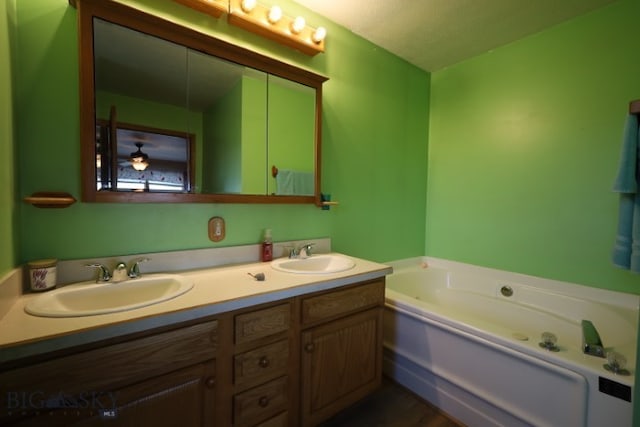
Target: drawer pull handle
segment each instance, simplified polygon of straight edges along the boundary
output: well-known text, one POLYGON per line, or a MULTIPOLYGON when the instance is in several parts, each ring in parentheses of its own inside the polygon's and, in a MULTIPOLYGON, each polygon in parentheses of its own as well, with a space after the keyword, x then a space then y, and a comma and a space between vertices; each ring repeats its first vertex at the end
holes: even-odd
POLYGON ((267 396, 263 396, 259 399, 258 403, 260 407, 264 408, 268 406, 269 402, 269 400, 267 396))
POLYGON ((314 343, 307 343, 304 348, 307 353, 310 353, 314 351, 315 347, 314 343))
POLYGON ((269 360, 266 356, 262 356, 259 360, 259 366, 263 368, 267 368, 270 364, 269 360))
POLYGON ((213 377, 209 377, 205 382, 206 387, 210 388, 210 389, 214 387, 216 383, 215 378, 213 377))

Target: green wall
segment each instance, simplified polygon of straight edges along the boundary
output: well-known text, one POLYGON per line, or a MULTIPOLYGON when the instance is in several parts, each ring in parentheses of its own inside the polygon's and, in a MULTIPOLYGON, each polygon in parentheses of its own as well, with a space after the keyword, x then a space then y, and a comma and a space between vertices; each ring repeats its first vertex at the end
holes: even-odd
MULTIPOLYGON (((228 24, 225 18, 217 20, 173 2, 150 0, 124 0, 128 4, 190 26, 217 37, 330 77, 324 87, 323 154, 322 182, 324 191, 342 204, 328 212, 311 205, 173 204, 89 204, 79 202, 64 210, 38 209, 19 202, 20 225, 9 219, 9 224, 18 230, 21 246, 17 263, 48 256, 65 259, 257 243, 264 228, 272 228, 275 240, 332 236, 334 250, 380 261, 420 255, 424 252, 429 75, 354 35, 349 31, 311 13, 292 1, 281 1, 282 8, 291 15, 304 14, 311 25, 328 27, 327 53, 310 57, 228 24), (227 238, 218 244, 208 241, 207 220, 217 214, 227 220, 227 238)), ((30 0, 18 3, 17 90, 18 170, 19 198, 37 191, 66 191, 80 199, 78 74, 76 12, 65 0, 30 0)))
POLYGON ((15 142, 12 79, 12 55, 15 32, 15 0, 0 2, 0 63, 5 65, 0 67, 0 277, 16 266, 16 254, 17 240, 14 233, 17 227, 17 216, 15 198, 15 183, 14 150, 15 142))
POLYGON ((611 192, 621 146, 622 131, 630 100, 640 98, 640 64, 637 45, 637 20, 640 15, 640 1, 622 0, 610 6, 433 74, 432 82, 426 246, 428 255, 614 290, 640 294, 640 276, 615 268, 609 260, 616 232, 617 194, 611 192))

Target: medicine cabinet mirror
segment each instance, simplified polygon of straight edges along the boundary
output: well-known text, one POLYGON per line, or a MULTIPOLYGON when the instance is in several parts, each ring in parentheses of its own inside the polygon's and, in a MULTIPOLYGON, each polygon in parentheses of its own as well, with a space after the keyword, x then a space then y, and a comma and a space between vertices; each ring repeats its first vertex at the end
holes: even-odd
POLYGON ((214 38, 188 28, 109 0, 69 0, 78 10, 80 50, 80 108, 82 178, 83 202, 173 202, 292 203, 320 203, 320 157, 322 84, 326 78, 214 38))

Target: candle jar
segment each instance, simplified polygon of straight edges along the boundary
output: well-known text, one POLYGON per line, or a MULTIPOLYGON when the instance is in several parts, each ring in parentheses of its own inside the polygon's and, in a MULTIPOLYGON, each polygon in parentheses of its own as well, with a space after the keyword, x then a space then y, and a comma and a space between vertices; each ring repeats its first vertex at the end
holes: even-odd
POLYGON ((28 263, 28 268, 31 290, 36 291, 42 291, 50 289, 56 286, 56 271, 57 259, 46 259, 34 261, 28 263))

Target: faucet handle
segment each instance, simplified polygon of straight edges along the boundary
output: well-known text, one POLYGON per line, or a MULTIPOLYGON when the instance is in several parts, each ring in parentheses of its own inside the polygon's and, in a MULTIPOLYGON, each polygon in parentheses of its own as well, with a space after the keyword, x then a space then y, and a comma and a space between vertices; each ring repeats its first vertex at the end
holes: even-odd
POLYGON ((308 243, 301 245, 298 251, 298 255, 302 258, 304 258, 308 257, 312 255, 311 251, 313 246, 316 244, 314 243, 308 243))
POLYGON ((289 259, 297 258, 298 254, 298 249, 293 245, 284 245, 283 248, 283 252, 289 259))
POLYGON ((615 351, 609 351, 606 356, 608 363, 603 365, 605 369, 615 374, 624 375, 628 375, 631 373, 626 369, 627 361, 625 356, 615 351))
POLYGON ((556 345, 557 341, 557 337, 554 333, 550 332, 543 332, 541 336, 541 342, 539 342, 539 346, 549 351, 554 352, 558 352, 560 348, 556 345))
POLYGON ((98 263, 89 263, 91 264, 86 264, 85 267, 94 268, 98 269, 98 276, 96 280, 96 283, 101 283, 108 282, 110 281, 112 276, 111 275, 107 267, 102 264, 98 263))
POLYGON ((150 258, 144 257, 138 259, 134 261, 129 270, 128 274, 129 278, 137 278, 141 276, 140 270, 139 269, 139 265, 140 263, 150 261, 150 258))

